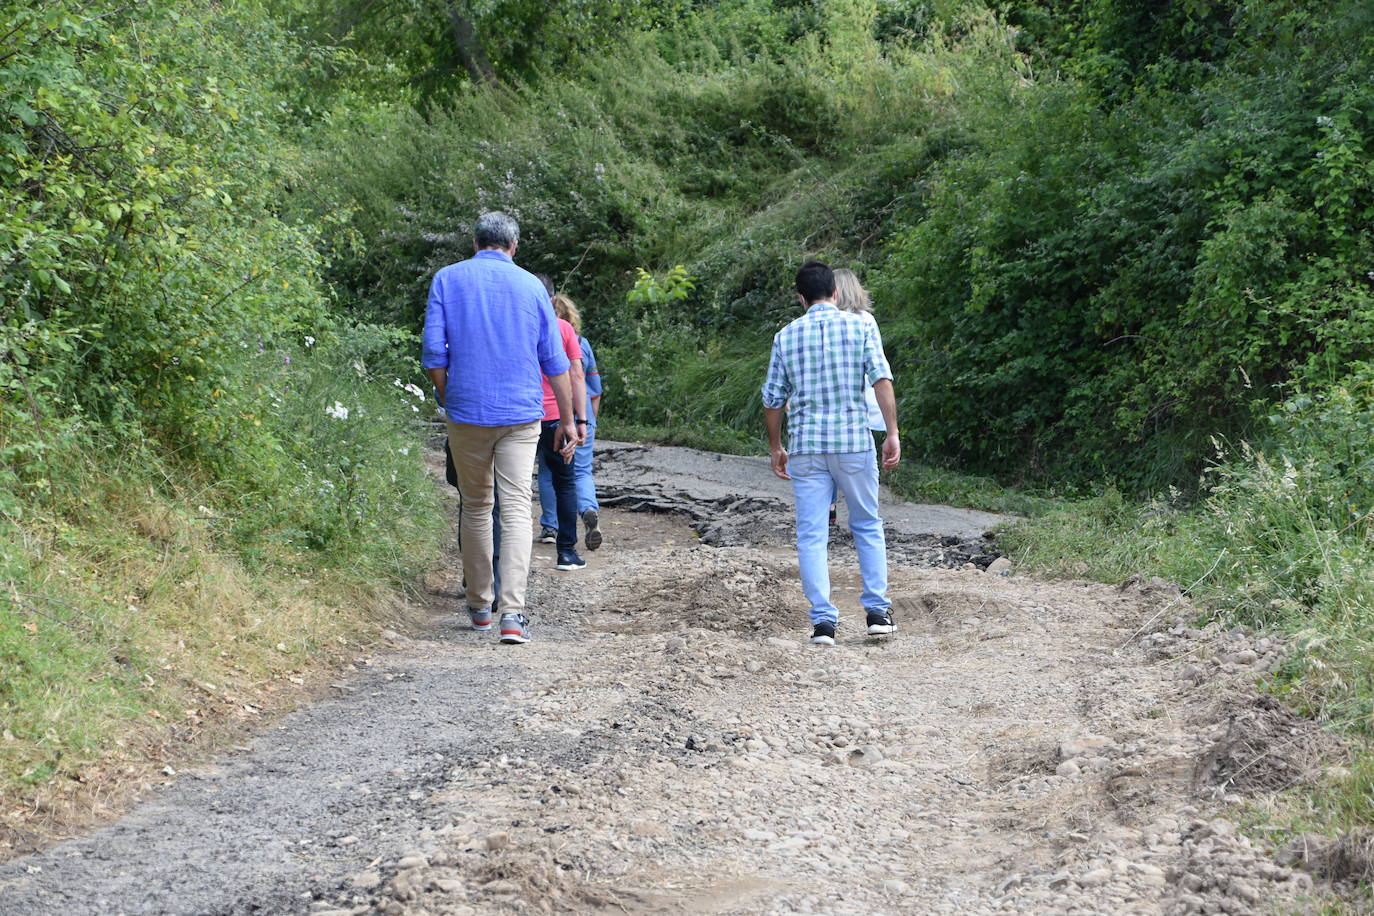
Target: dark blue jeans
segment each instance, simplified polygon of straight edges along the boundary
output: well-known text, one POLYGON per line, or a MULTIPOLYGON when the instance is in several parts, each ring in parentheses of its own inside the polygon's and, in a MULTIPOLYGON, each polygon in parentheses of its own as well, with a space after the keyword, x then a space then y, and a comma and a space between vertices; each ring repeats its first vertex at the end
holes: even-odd
POLYGON ((559 556, 575 550, 577 539, 577 502, 575 474, 573 464, 566 461, 554 447, 554 439, 559 426, 559 421, 546 421, 541 424, 536 463, 539 468, 547 468, 552 478, 557 510, 558 530, 556 546, 559 556))
MULTIPOLYGON (((492 517, 493 521, 493 584, 494 594, 499 600, 500 590, 500 576, 499 561, 501 542, 501 522, 499 514, 500 502, 498 497, 494 497, 492 517)), ((462 507, 460 502, 459 511, 457 542, 461 552, 462 542, 461 532, 462 526, 462 507)), ((466 579, 464 579, 464 589, 466 586, 466 579)))

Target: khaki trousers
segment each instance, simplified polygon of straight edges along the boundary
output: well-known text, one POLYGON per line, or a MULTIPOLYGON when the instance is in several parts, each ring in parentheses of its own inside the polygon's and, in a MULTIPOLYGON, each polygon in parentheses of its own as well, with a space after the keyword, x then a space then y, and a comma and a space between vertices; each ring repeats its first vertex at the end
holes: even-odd
POLYGON ((492 513, 495 493, 499 493, 502 551, 499 559, 501 575, 500 612, 523 613, 532 551, 531 478, 540 431, 539 420, 525 424, 491 427, 448 422, 449 442, 462 499, 461 552, 468 607, 489 608, 494 597, 492 513))

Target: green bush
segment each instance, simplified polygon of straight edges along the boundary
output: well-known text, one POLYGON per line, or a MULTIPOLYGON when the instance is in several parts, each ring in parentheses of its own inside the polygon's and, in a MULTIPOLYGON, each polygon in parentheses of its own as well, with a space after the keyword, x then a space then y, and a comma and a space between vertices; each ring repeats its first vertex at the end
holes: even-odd
POLYGON ((315 553, 328 562, 344 562, 378 580, 402 584, 421 571, 443 522, 433 485, 421 461, 433 408, 427 389, 416 384, 414 367, 404 376, 393 371, 401 360, 397 351, 410 335, 368 326, 338 325, 321 331, 321 339, 308 346, 245 351, 230 369, 239 379, 239 391, 253 393, 250 409, 258 435, 229 447, 215 465, 220 489, 230 504, 222 508, 233 520, 226 530, 230 545, 246 555, 274 558, 278 551, 315 553))
POLYGON ((1004 475, 1111 477, 1128 486, 1156 487, 1193 478, 1208 454, 1211 435, 1242 436, 1293 376, 1336 378, 1350 361, 1374 354, 1367 267, 1374 252, 1374 201, 1365 140, 1374 121, 1374 93, 1360 75, 1374 59, 1369 5, 1349 2, 1302 19, 1282 3, 1247 4, 1207 49, 1168 33, 1169 28, 1203 28, 1191 12, 1152 21, 1150 35, 1112 39, 1129 19, 1121 4, 1105 0, 1064 18, 1090 36, 1067 52, 1082 80, 1042 80, 1005 95, 988 94, 970 107, 964 149, 933 167, 918 218, 898 236, 881 271, 883 298, 904 303, 903 334, 919 346, 912 359, 896 353, 898 374, 915 382, 904 403, 935 456, 1004 475), (1127 89, 1121 85, 1123 60, 1135 76, 1127 89), (1159 59, 1141 70, 1141 56, 1159 59))
MULTIPOLYGON (((916 205, 910 185, 952 147, 955 85, 977 94, 994 85, 1004 94, 1018 76, 1005 32, 986 19, 968 18, 968 34, 955 46, 933 39, 922 49, 881 48, 865 35, 874 14, 861 3, 828 25, 845 39, 799 33, 787 54, 716 43, 701 22, 655 41, 634 36, 616 56, 584 61, 574 70, 525 89, 473 91, 426 117, 387 108, 336 122, 316 155, 317 185, 331 187, 326 210, 352 208, 352 217, 329 235, 330 274, 357 315, 415 327, 433 271, 470 253, 469 222, 482 208, 506 208, 523 222, 519 263, 549 275, 580 304, 611 384, 605 407, 614 421, 645 426, 691 424, 698 430, 732 431, 723 439, 752 441, 759 431, 758 389, 771 333, 796 314, 789 282, 803 257, 820 254, 861 269, 878 258, 891 216, 916 205), (688 296, 668 302, 626 301, 638 268, 666 269, 681 264, 696 281, 688 296)), ((902 321, 900 303, 883 301, 882 321, 902 321)))

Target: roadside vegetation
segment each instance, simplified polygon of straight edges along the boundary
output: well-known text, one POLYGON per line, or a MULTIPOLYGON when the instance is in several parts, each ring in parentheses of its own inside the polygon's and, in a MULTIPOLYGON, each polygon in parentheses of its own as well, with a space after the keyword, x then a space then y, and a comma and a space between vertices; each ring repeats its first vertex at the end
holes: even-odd
MULTIPOLYGON (((1136 4, 1122 0, 875 0, 574 3, 255 0, 89 4, 0 1, 0 721, 0 777, 21 791, 73 778, 149 714, 189 722, 199 683, 268 682, 377 627, 378 611, 434 557, 442 525, 419 455, 429 407, 414 340, 432 271, 468 254, 471 215, 501 207, 523 222, 520 258, 579 301, 607 380, 603 434, 747 453, 761 448, 759 389, 771 333, 796 314, 788 279, 800 258, 816 255, 857 270, 871 288, 896 380, 908 463, 890 481, 904 495, 1032 516, 1004 538, 1021 562, 1042 570, 1109 580, 1144 571, 1178 580, 1211 614, 1291 634, 1299 648, 1272 687, 1297 707, 1355 736, 1374 730, 1370 652, 1374 298, 1374 7, 1363 1, 1136 4)), ((1324 810, 1369 811, 1355 787, 1324 810)))
POLYGON ((434 557, 441 522, 436 496, 420 462, 420 419, 428 416, 424 391, 397 387, 402 366, 410 382, 410 334, 334 315, 321 275, 320 224, 285 218, 282 197, 301 177, 294 104, 282 89, 310 66, 309 52, 252 8, 220 4, 147 3, 124 6, 19 3, 0 6, 0 264, 0 759, 0 794, 54 806, 89 783, 106 798, 194 737, 272 705, 267 694, 304 683, 314 665, 374 635, 397 611, 395 594, 434 557), (138 774, 124 781, 104 767, 131 762, 138 774))

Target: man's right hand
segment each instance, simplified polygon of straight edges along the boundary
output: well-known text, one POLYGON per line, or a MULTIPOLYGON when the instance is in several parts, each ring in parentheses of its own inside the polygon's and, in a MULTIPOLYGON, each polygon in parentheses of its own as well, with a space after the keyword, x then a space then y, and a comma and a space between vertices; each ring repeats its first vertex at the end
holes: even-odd
POLYGON ((784 480, 792 480, 787 471, 788 454, 786 450, 782 448, 778 448, 771 451, 771 465, 773 473, 778 477, 784 480))

